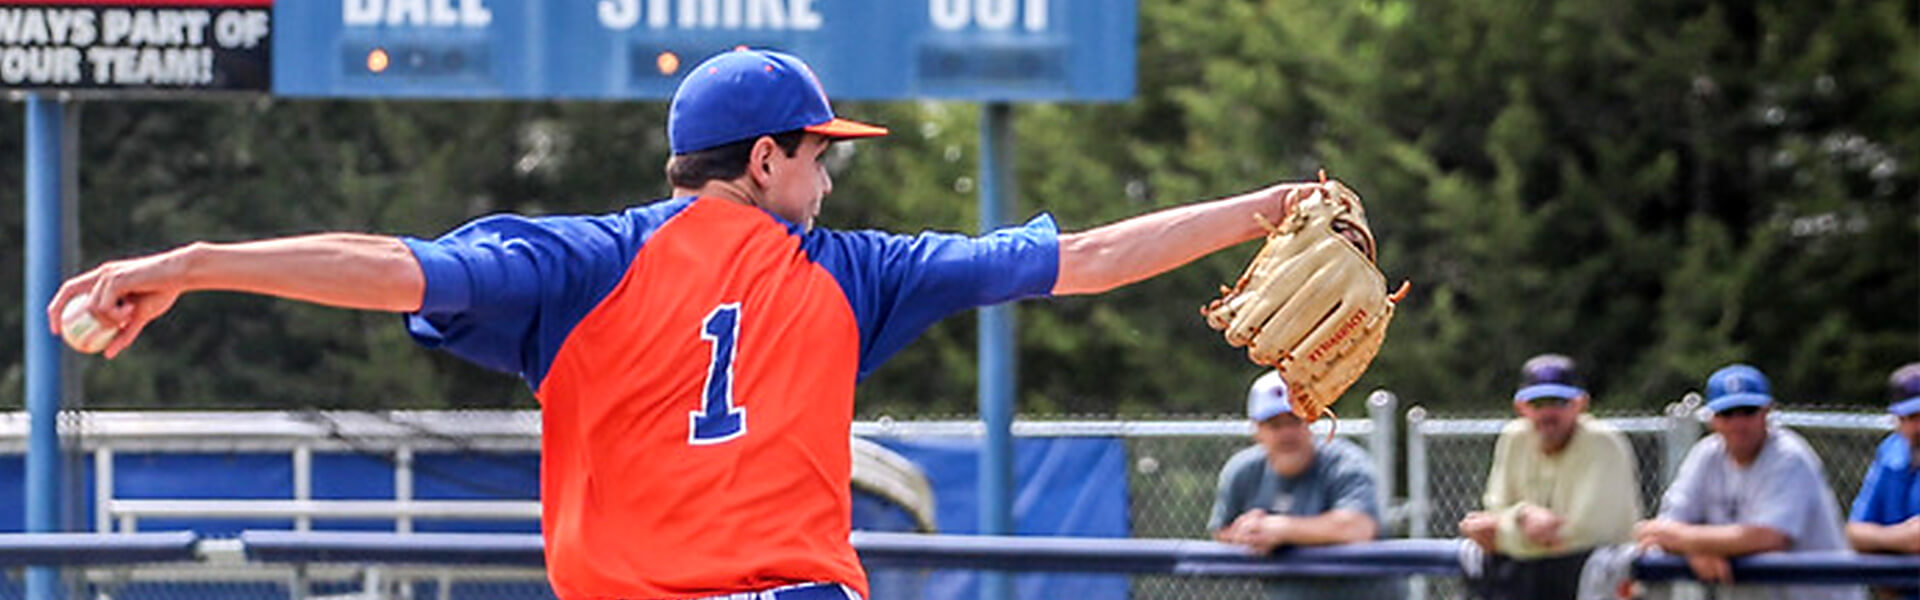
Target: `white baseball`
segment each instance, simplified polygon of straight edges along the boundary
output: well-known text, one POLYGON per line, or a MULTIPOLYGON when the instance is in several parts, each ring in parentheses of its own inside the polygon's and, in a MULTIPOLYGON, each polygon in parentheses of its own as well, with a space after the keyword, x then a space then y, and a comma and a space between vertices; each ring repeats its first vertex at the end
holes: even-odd
POLYGON ((71 299, 62 310, 62 336, 65 342, 78 352, 91 354, 101 352, 118 333, 120 329, 106 327, 92 316, 86 307, 91 303, 90 294, 83 293, 71 299))

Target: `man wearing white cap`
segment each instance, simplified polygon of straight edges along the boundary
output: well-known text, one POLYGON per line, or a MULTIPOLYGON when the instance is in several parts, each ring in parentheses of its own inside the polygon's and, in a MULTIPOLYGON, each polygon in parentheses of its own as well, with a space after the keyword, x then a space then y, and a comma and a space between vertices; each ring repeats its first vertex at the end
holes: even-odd
MULTIPOLYGON (((1222 468, 1209 525, 1216 539, 1265 553, 1283 545, 1326 545, 1374 540, 1379 530, 1379 508, 1375 497, 1376 479, 1368 455, 1354 443, 1338 438, 1319 445, 1304 421, 1292 413, 1285 382, 1272 370, 1255 380, 1248 393, 1247 412, 1256 427, 1253 437, 1257 444, 1235 454, 1222 468)), ((1326 581, 1274 583, 1268 586, 1273 598, 1360 600, 1399 598, 1405 594, 1404 584, 1397 580, 1334 579, 1326 581)))
MULTIPOLYGON (((1767 378, 1755 367, 1735 363, 1713 373, 1707 381, 1706 398, 1714 433, 1693 446, 1662 499, 1659 518, 1636 525, 1635 538, 1643 545, 1685 556, 1697 579, 1707 583, 1735 585, 1729 558, 1774 551, 1848 551, 1837 503, 1827 485, 1822 462, 1804 439, 1789 430, 1769 426, 1767 419, 1773 400, 1767 378)), ((1716 598, 1739 600, 1821 600, 1863 597, 1859 588, 1848 586, 1778 586, 1728 585, 1716 598)))
POLYGON ((1489 600, 1548 600, 1576 598, 1581 569, 1595 546, 1628 542, 1634 523, 1643 516, 1634 456, 1624 436, 1614 428, 1585 414, 1590 398, 1582 387, 1572 359, 1556 353, 1532 357, 1522 367, 1521 386, 1512 399, 1520 418, 1508 423, 1498 439, 1484 497, 1484 510, 1468 514, 1459 524, 1461 534, 1485 550, 1484 576, 1468 580, 1478 595, 1489 600))

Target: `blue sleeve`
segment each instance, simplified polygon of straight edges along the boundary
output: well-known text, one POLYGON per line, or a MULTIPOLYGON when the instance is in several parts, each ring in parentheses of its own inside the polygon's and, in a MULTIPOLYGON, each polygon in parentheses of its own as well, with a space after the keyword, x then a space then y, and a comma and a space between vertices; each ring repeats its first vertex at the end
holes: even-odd
POLYGON ((860 328, 861 356, 858 374, 862 379, 936 321, 961 310, 1023 298, 1050 294, 1057 277, 1059 257, 1057 229, 1050 215, 1039 215, 1022 226, 1001 229, 979 237, 931 232, 909 237, 871 231, 849 232, 815 229, 802 244, 805 251, 835 277, 850 303, 860 328))
POLYGON ((427 285, 420 310, 407 316, 407 328, 417 342, 429 348, 440 348, 481 366, 522 376, 535 391, 559 347, 576 324, 621 280, 643 240, 665 216, 659 204, 618 214, 592 217, 573 216, 530 218, 511 214, 481 218, 434 240, 403 239, 421 265, 427 285))
POLYGON ((1889 492, 1894 491, 1887 486, 1883 472, 1888 470, 1888 461, 1890 452, 1910 451, 1905 439, 1896 433, 1888 438, 1877 448, 1875 459, 1868 467, 1861 487, 1852 505, 1849 521, 1889 525, 1902 521, 1894 512, 1889 492))

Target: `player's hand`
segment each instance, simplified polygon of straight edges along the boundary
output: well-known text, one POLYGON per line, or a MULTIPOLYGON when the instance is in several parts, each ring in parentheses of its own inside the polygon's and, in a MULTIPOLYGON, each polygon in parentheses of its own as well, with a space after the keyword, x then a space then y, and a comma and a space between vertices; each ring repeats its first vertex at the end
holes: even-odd
POLYGON ((1254 509, 1241 514, 1225 531, 1225 541, 1246 547, 1255 553, 1264 554, 1270 552, 1285 540, 1285 517, 1271 515, 1260 509, 1254 509))
POLYGON ((1683 524, 1669 519, 1651 519, 1651 521, 1642 521, 1634 526, 1634 542, 1638 542, 1642 548, 1658 548, 1679 554, 1687 551, 1680 547, 1680 528, 1683 524))
POLYGON ((1488 553, 1498 552, 1497 540, 1498 517, 1490 513, 1479 511, 1474 511, 1465 516, 1460 522, 1458 526, 1461 535, 1479 546, 1488 553))
POLYGON ((89 312, 105 326, 120 330, 102 352, 110 360, 132 344, 146 326, 170 309, 184 289, 183 267, 179 250, 146 256, 108 262, 68 280, 60 287, 46 309, 51 330, 56 336, 61 333, 61 312, 67 301, 83 293, 90 293, 92 302, 89 312))
POLYGON ((1294 207, 1309 196, 1319 183, 1310 181, 1302 182, 1285 182, 1276 184, 1259 191, 1268 201, 1268 207, 1257 211, 1260 217, 1270 223, 1278 223, 1292 213, 1294 207))
POLYGON ((1898 542, 1898 548, 1900 552, 1908 554, 1920 554, 1920 515, 1916 515, 1890 527, 1898 542))
POLYGON ((1560 531, 1565 519, 1545 508, 1526 504, 1521 509, 1518 516, 1518 523, 1524 536, 1533 544, 1546 548, 1556 548, 1561 544, 1560 531))
POLYGON ((1733 584, 1733 579, 1730 563, 1727 558, 1715 555, 1701 554, 1686 554, 1687 561, 1696 578, 1702 582, 1721 584, 1733 584))

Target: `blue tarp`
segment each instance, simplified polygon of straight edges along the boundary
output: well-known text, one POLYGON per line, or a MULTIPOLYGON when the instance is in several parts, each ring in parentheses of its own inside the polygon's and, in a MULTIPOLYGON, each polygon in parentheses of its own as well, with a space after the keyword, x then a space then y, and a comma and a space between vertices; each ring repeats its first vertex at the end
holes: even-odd
MULTIPOLYGON (((1131 534, 1128 513, 1129 496, 1124 443, 1113 438, 1027 438, 1015 440, 1016 461, 1013 512, 1017 534, 1126 538, 1131 534)), ((928 476, 936 493, 936 512, 940 533, 979 533, 980 512, 977 500, 979 437, 877 439, 874 440, 919 465, 928 476)), ((978 598, 976 573, 957 571, 922 573, 880 568, 872 573, 875 598, 904 597, 946 600, 973 600, 978 598)), ((1128 597, 1128 577, 1121 575, 1093 575, 1025 573, 1012 576, 1018 598, 1073 598, 1084 600, 1128 597)))
MULTIPOLYGON (((1129 537, 1127 476, 1124 443, 1112 438, 1032 438, 1016 440, 1014 516, 1018 534, 1129 537)), ((292 460, 289 453, 120 453, 114 454, 115 496, 124 499, 287 499, 293 496, 292 460)), ((534 453, 471 452, 453 453, 418 452, 415 456, 415 499, 537 499, 539 457, 534 453)), ((976 496, 979 437, 874 440, 921 466, 936 493, 936 516, 941 533, 978 533, 979 509, 976 496)), ((314 453, 312 493, 315 499, 392 499, 394 487, 393 468, 388 454, 314 453)), ((977 597, 975 574, 960 572, 922 572, 894 569, 874 573, 875 598, 902 597, 969 600, 977 597)), ((1048 574, 1014 575, 1020 598, 1124 598, 1128 592, 1126 576, 1048 574)), ((291 519, 142 519, 141 530, 192 530, 206 537, 232 537, 244 529, 292 529, 291 519)), ((24 461, 21 455, 0 455, 0 532, 22 532, 24 507, 24 461)), ((911 517, 883 501, 856 494, 855 528, 880 531, 910 531, 911 517)), ((538 524, 531 521, 469 521, 415 520, 416 531, 538 532, 538 524)), ((315 520, 315 529, 392 531, 392 520, 315 520)), ((92 531, 92 464, 81 465, 86 489, 77 528, 92 531)))

